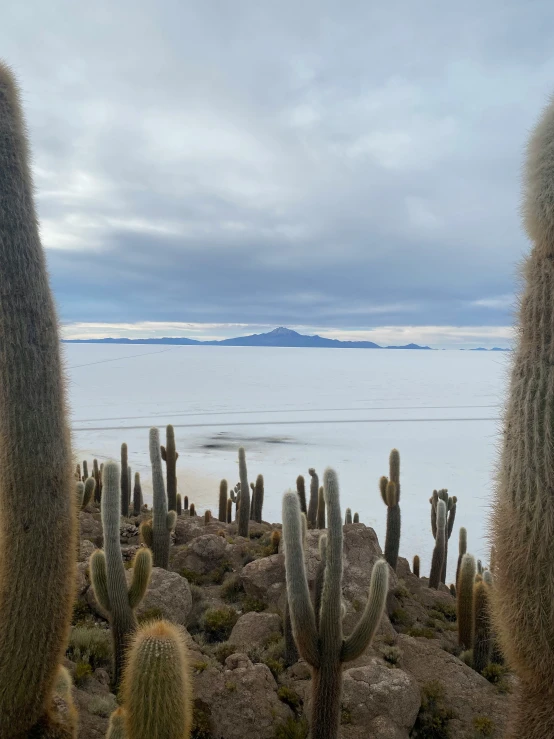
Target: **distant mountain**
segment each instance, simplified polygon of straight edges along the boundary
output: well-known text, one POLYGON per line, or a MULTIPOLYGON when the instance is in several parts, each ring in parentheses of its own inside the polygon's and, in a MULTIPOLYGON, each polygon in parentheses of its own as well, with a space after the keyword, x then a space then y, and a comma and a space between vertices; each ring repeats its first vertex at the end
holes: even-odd
POLYGON ((511 351, 511 349, 509 348, 504 348, 494 347, 490 349, 480 347, 476 348, 473 348, 468 351, 478 351, 482 352, 483 351, 502 352, 511 351))
POLYGON ((307 336, 287 328, 279 327, 271 332, 215 341, 199 341, 186 338, 148 338, 140 339, 118 338, 88 339, 64 339, 64 343, 127 344, 203 345, 208 346, 240 346, 263 347, 300 347, 339 348, 390 349, 411 349, 432 350, 427 346, 420 346, 412 343, 404 346, 391 346, 383 347, 373 342, 367 341, 343 341, 325 338, 317 335, 307 336))

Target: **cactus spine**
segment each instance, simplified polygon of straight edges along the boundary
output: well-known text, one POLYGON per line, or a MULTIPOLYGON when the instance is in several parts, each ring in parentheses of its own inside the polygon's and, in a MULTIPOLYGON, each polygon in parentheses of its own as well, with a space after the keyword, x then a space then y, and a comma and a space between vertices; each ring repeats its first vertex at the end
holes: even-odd
POLYGON ((293 631, 299 652, 312 668, 312 739, 337 739, 339 726, 342 683, 342 663, 356 658, 364 652, 381 620, 388 588, 388 566, 384 560, 377 561, 373 569, 368 601, 359 623, 348 637, 343 638, 341 597, 343 542, 342 518, 340 507, 338 481, 335 471, 327 469, 324 476, 324 485, 328 529, 324 581, 318 625, 310 598, 303 555, 301 511, 298 495, 292 492, 286 493, 283 500, 283 533, 288 600, 293 631))
POLYGON ((238 536, 248 537, 249 529, 250 499, 250 490, 248 482, 246 461, 244 448, 240 447, 238 452, 239 462, 239 473, 241 486, 240 493, 240 504, 238 512, 238 536))
POLYGON ((227 511, 228 489, 228 485, 227 480, 223 479, 220 483, 219 496, 219 509, 218 518, 220 522, 227 522, 227 511))
POLYGON ((189 739, 191 730, 193 709, 191 670, 185 636, 181 629, 165 621, 159 620, 150 623, 138 631, 129 650, 129 655, 122 692, 127 739, 189 739))
POLYGON ((17 85, 9 68, 0 62, 0 470, 0 545, 0 733, 3 739, 24 736, 46 737, 53 720, 48 713, 58 669, 64 654, 71 618, 74 595, 77 539, 77 514, 57 321, 37 225, 27 141, 17 85))
POLYGON ((489 586, 483 581, 474 583, 473 594, 473 625, 474 629, 473 646, 473 666, 476 671, 480 673, 486 667, 490 660, 492 642, 491 638, 489 596, 489 586))
POLYGON ((315 528, 317 524, 317 512, 319 496, 319 478, 314 468, 309 468, 309 474, 311 478, 310 485, 310 497, 307 515, 308 528, 312 529, 315 528))
POLYGON ((179 455, 176 451, 174 428, 171 424, 166 427, 166 446, 160 446, 161 457, 166 463, 167 491, 167 505, 169 511, 176 511, 176 493, 177 489, 176 464, 179 455))
POLYGON ((554 522, 552 434, 554 429, 554 405, 552 401, 554 352, 552 328, 554 309, 552 298, 554 291, 554 210, 553 191, 554 107, 552 102, 545 110, 530 139, 525 165, 523 209, 524 225, 533 246, 524 266, 524 287, 519 306, 517 341, 513 354, 509 392, 504 417, 504 431, 493 517, 493 544, 495 548, 493 604, 495 626, 508 663, 514 668, 520 683, 507 736, 527 739, 554 736, 554 551, 551 538, 554 522))
POLYGON ((114 662, 113 684, 116 689, 120 683, 129 636, 138 628, 134 610, 143 598, 149 583, 152 565, 152 558, 148 549, 139 549, 134 560, 133 578, 130 589, 127 585, 120 544, 120 475, 118 465, 114 462, 108 462, 104 465, 103 476, 103 494, 101 511, 104 539, 104 550, 95 550, 90 561, 90 573, 96 599, 109 616, 113 642, 114 662))
POLYGON ((476 565, 475 558, 470 554, 465 554, 462 559, 457 587, 457 611, 458 633, 458 643, 465 649, 470 649, 473 644, 473 592, 476 570, 476 565))
POLYGON ((140 479, 140 473, 136 471, 134 479, 133 502, 133 512, 135 516, 139 516, 141 512, 142 492, 141 484, 140 479))
POLYGON ((253 494, 253 520, 258 523, 262 523, 262 514, 264 498, 264 479, 262 474, 257 476, 253 494))
POLYGON ((420 557, 416 554, 413 559, 413 573, 416 577, 420 578, 420 557))
POLYGON ((121 515, 124 517, 128 517, 129 513, 129 493, 128 470, 128 451, 127 444, 123 443, 121 446, 121 478, 120 482, 121 500, 121 515))
POLYGON ((307 515, 306 499, 305 486, 305 479, 303 475, 299 475, 296 481, 297 493, 299 497, 300 502, 301 512, 307 515))
POLYGON ((433 551, 431 569, 429 580, 429 587, 437 590, 441 582, 445 554, 446 540, 446 503, 441 498, 437 505, 435 546, 433 551))
POLYGON ((143 523, 141 527, 143 538, 146 543, 151 542, 151 546, 154 566, 169 569, 169 563, 170 535, 176 524, 176 510, 168 511, 168 506, 163 477, 161 450, 159 442, 159 432, 157 428, 151 428, 149 435, 149 446, 152 471, 153 501, 153 514, 152 521, 143 523))
POLYGON ((399 549, 401 529, 401 515, 399 503, 400 495, 400 459, 398 450, 394 449, 390 452, 389 461, 389 478, 383 477, 380 481, 380 489, 383 500, 387 508, 387 517, 385 547, 384 555, 386 560, 395 571, 396 569, 399 549))

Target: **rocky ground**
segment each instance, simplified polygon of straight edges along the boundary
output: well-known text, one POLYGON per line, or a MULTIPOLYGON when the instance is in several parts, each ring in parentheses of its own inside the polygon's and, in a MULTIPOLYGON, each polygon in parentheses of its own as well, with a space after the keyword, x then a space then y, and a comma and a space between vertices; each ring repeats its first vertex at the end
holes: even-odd
MULTIPOLYGON (((286 665, 282 618, 285 595, 284 556, 275 550, 270 534, 281 525, 251 524, 250 539, 237 536, 236 526, 183 515, 178 519, 171 554, 171 572, 154 568, 148 593, 136 612, 140 620, 164 617, 188 629, 195 698, 193 739, 305 739, 310 697, 310 670, 302 660, 286 665)), ((501 737, 513 679, 499 669, 485 679, 458 658, 455 601, 446 588, 439 591, 429 590, 426 579, 414 577, 406 560, 400 559, 396 574, 391 571, 386 613, 373 644, 361 658, 345 666, 341 716, 341 739, 406 739, 413 736, 421 739, 501 737)), ((116 698, 110 691, 110 637, 106 616, 95 600, 88 575, 88 560, 95 547, 103 545, 99 511, 90 508, 81 513, 81 543, 78 570, 78 598, 66 664, 74 676, 76 702, 80 712, 80 739, 104 739, 116 698)), ((344 526, 344 630, 347 634, 355 625, 366 600, 373 562, 382 554, 375 532, 361 523, 344 526)), ((137 519, 128 519, 121 528, 122 552, 131 577, 132 558, 139 546, 137 519)), ((309 580, 313 583, 319 557, 317 531, 308 531, 306 561, 309 580)))

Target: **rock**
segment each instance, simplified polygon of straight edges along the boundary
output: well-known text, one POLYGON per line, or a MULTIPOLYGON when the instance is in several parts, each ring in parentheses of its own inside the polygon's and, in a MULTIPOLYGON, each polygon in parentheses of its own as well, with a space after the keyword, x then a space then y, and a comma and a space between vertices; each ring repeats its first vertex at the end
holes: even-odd
POLYGON ((256 560, 246 565, 241 572, 241 581, 245 591, 249 595, 265 601, 270 604, 274 604, 278 602, 281 595, 285 589, 285 579, 284 554, 276 554, 256 560))
POLYGON ((80 546, 78 556, 78 561, 82 563, 86 563, 88 566, 88 563, 92 554, 97 548, 89 539, 84 539, 80 542, 80 546))
POLYGON ((195 705, 201 707, 211 726, 211 736, 221 739, 273 739, 278 726, 293 715, 289 707, 280 701, 277 696, 277 685, 269 669, 263 664, 252 664, 245 654, 235 654, 228 658, 229 668, 221 672, 212 666, 195 675, 194 687, 195 705))
POLYGON ((403 670, 391 668, 379 659, 373 659, 368 665, 344 670, 342 705, 349 712, 353 726, 362 727, 368 735, 385 739, 385 737, 407 737, 415 722, 421 702, 420 691, 417 681, 403 670))
POLYGON ((88 561, 86 562, 79 562, 77 565, 77 579, 76 594, 78 598, 84 596, 88 589, 90 584, 87 574, 88 570, 88 561))
POLYGON ((230 643, 245 647, 256 646, 266 646, 272 636, 281 634, 281 618, 275 613, 260 612, 262 613, 250 612, 240 617, 234 627, 229 638, 230 643))
POLYGON ((138 538, 139 534, 139 528, 135 525, 131 523, 125 522, 120 526, 120 542, 125 545, 129 540, 133 539, 138 538))
POLYGON ((227 544, 225 539, 215 534, 208 534, 199 536, 193 539, 189 545, 179 551, 176 551, 172 558, 171 565, 172 570, 177 572, 183 569, 188 569, 202 575, 214 570, 221 566, 227 558, 226 551, 227 544))
POLYGON ((218 531, 222 530, 227 531, 229 527, 225 524, 221 524, 218 520, 212 520, 209 524, 205 525, 203 517, 195 516, 191 518, 183 515, 177 519, 176 526, 174 532, 176 546, 187 544, 196 538, 208 534, 217 535, 218 531))
POLYGON ((249 658, 247 654, 241 653, 235 653, 226 658, 225 665, 227 669, 232 670, 239 668, 248 668, 253 667, 253 664, 249 658))
POLYGON ((484 678, 451 654, 441 649, 435 640, 398 635, 398 645, 402 652, 402 668, 416 679, 421 688, 433 681, 439 681, 445 692, 445 704, 455 712, 457 718, 450 722, 452 735, 459 739, 473 739, 475 732, 473 725, 473 719, 478 716, 486 716, 494 722, 495 728, 494 737, 502 737, 511 696, 502 694, 484 678))
POLYGON ((102 547, 103 543, 103 530, 100 518, 100 513, 92 513, 85 511, 80 511, 78 515, 79 516, 80 532, 80 538, 88 540, 98 547, 102 547))

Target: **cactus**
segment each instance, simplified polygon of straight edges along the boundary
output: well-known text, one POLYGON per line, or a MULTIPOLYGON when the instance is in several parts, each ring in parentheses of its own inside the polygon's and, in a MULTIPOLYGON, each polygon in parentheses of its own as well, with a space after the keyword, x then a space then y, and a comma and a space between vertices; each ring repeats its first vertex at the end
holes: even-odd
POLYGON ((142 491, 140 477, 140 473, 136 471, 134 479, 133 502, 133 512, 135 516, 139 516, 141 512, 142 495, 142 491))
POLYGON ((74 600, 77 536, 77 513, 57 321, 38 229, 26 134, 17 86, 9 68, 0 62, 0 510, 0 733, 3 739, 52 736, 50 727, 57 723, 51 704, 58 668, 64 655, 74 600))
POLYGON ((241 485, 241 490, 240 503, 238 513, 238 536, 248 537, 249 529, 250 497, 250 490, 248 482, 246 461, 244 448, 240 447, 238 452, 239 460, 239 473, 241 485))
POLYGON ((94 497, 95 503, 100 504, 101 500, 102 487, 101 486, 101 476, 97 458, 95 459, 93 461, 93 476, 95 480, 96 484, 94 497))
POLYGON ((211 522, 212 518, 211 512, 210 510, 206 510, 204 516, 204 521, 205 525, 209 524, 211 522))
POLYGON ((413 559, 413 573, 416 577, 420 578, 420 557, 416 554, 413 559))
POLYGON ((228 484, 226 479, 222 479, 220 483, 219 494, 219 509, 218 518, 220 522, 227 522, 228 498, 228 484))
POLYGON ((88 471, 88 464, 86 460, 84 460, 83 463, 83 474, 82 481, 85 482, 89 478, 88 471))
POLYGON ((106 739, 128 739, 127 736, 125 726, 125 712, 120 706, 111 714, 106 739))
POLYGON ((483 567, 482 562, 479 558, 477 561, 477 573, 480 575, 484 574, 483 573, 483 567))
POLYGON ((299 475, 296 481, 297 493, 299 497, 300 502, 301 512, 307 515, 306 499, 305 488, 305 479, 303 475, 299 475))
POLYGON ((262 523, 262 514, 264 498, 264 480, 263 475, 257 475, 256 483, 254 487, 253 498, 253 520, 258 523, 262 523))
POLYGON ((230 497, 227 501, 227 516, 226 520, 229 525, 232 521, 232 505, 233 501, 230 497))
POLYGON ((323 486, 319 486, 318 497, 317 522, 317 529, 321 530, 326 528, 325 515, 325 504, 324 491, 323 486))
POLYGON ((475 558, 469 554, 465 554, 462 559, 457 587, 457 607, 458 641, 459 645, 465 649, 471 649, 473 642, 473 592, 476 569, 475 558))
POLYGON ((399 503, 400 497, 400 460, 399 453, 395 448, 390 452, 389 459, 389 478, 382 477, 379 484, 382 497, 384 502, 387 506, 387 522, 386 527, 385 550, 384 555, 386 560, 395 571, 398 559, 401 529, 401 515, 399 503))
POLYGON ((317 513, 319 494, 319 478, 314 468, 309 468, 309 474, 311 478, 310 485, 310 497, 307 515, 308 528, 312 529, 315 528, 317 524, 317 513))
POLYGON ((357 512, 355 512, 353 518, 353 523, 356 524, 360 522, 359 517, 359 513, 357 512))
POLYGON ((312 739, 326 739, 338 737, 342 680, 342 663, 355 659, 364 652, 381 620, 388 588, 388 566, 383 559, 374 565, 367 605, 359 623, 348 637, 343 638, 341 596, 343 535, 337 475, 329 468, 324 474, 324 487, 328 529, 324 580, 318 626, 310 598, 303 554, 301 513, 298 495, 294 492, 286 493, 283 500, 283 535, 288 599, 294 636, 299 652, 312 668, 312 739))
POLYGON ((84 498, 85 486, 83 482, 76 482, 75 490, 76 494, 77 507, 81 510, 84 498))
POLYGON ((446 504, 443 500, 439 499, 437 506, 435 547, 433 551, 431 569, 429 580, 429 587, 437 590, 441 582, 445 553, 446 531, 446 504))
POLYGON ((177 488, 176 465, 179 455, 176 450, 174 429, 172 425, 167 425, 166 430, 166 446, 160 446, 161 457, 166 463, 167 491, 167 505, 169 511, 176 511, 176 496, 177 488))
POLYGON ((352 513, 350 508, 348 508, 346 509, 345 520, 345 525, 352 524, 352 513))
POLYGON ((83 481, 82 480, 81 472, 81 468, 79 463, 77 463, 75 473, 75 479, 79 482, 83 481))
POLYGON ((128 484, 128 450, 126 442, 121 444, 121 478, 120 482, 121 500, 121 515, 124 517, 129 517, 128 484))
POLYGON ((445 583, 447 566, 448 550, 448 542, 452 532, 456 513, 457 501, 456 496, 449 496, 447 489, 442 489, 438 491, 434 490, 429 502, 431 503, 431 521, 433 537, 436 539, 437 529, 436 521, 438 501, 443 500, 446 506, 447 512, 447 518, 445 532, 445 552, 442 571, 440 577, 440 582, 445 583))
POLYGON ((82 510, 86 508, 93 498, 96 486, 96 483, 94 477, 87 477, 84 487, 83 497, 81 506, 82 510))
POLYGON ((457 596, 457 590, 456 585, 452 583, 449 587, 450 593, 455 599, 457 596))
POLYGON ((459 573, 462 559, 467 551, 467 530, 462 526, 459 531, 459 553, 456 572, 456 584, 458 581, 459 573))
POLYGON ((191 670, 184 631, 164 620, 157 620, 140 629, 137 633, 130 648, 122 692, 127 739, 189 739, 191 730, 193 711, 191 670))
POLYGON ((176 498, 176 510, 177 516, 181 516, 182 512, 182 500, 181 496, 178 492, 176 498))
POLYGON ((492 644, 491 637, 490 619, 489 588, 484 581, 474 583, 473 592, 473 626, 474 630, 473 639, 473 667, 480 674, 490 661, 491 648, 492 644))
POLYGON ((281 531, 275 529, 272 533, 270 538, 272 554, 277 554, 279 550, 279 547, 281 539, 281 531))
POLYGON ((127 586, 120 544, 120 474, 118 465, 114 462, 108 462, 104 465, 103 476, 103 494, 101 511, 104 539, 104 550, 95 550, 90 561, 90 575, 96 599, 109 616, 113 643, 114 663, 113 686, 117 689, 120 683, 128 641, 137 626, 134 610, 141 601, 148 587, 152 566, 152 559, 149 549, 139 549, 134 560, 133 578, 131 586, 127 586))
POLYGON ((145 522, 141 528, 145 541, 151 540, 152 544, 153 563, 155 567, 169 568, 170 535, 176 524, 176 510, 168 510, 168 506, 163 477, 161 451, 159 440, 159 432, 157 428, 151 428, 149 435, 149 446, 152 471, 153 501, 153 513, 152 522, 145 522), (150 526, 153 532, 147 532, 150 526))
POLYGON ((196 515, 195 504, 193 503, 191 503, 189 507, 189 517, 197 516, 196 515))

